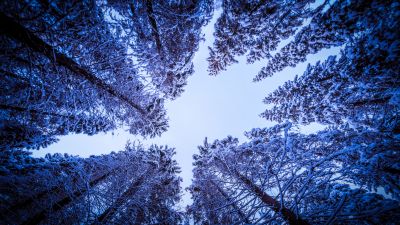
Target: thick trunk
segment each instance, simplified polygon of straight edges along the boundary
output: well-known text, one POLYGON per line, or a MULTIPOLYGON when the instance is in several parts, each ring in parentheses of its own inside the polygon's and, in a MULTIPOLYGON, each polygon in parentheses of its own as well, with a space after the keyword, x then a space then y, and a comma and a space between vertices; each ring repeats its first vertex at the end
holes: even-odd
POLYGON ((255 184, 248 178, 237 171, 236 169, 228 168, 225 164, 221 159, 217 158, 224 170, 228 171, 232 171, 233 174, 237 180, 241 182, 265 204, 275 212, 281 214, 284 220, 285 220, 291 225, 309 225, 308 221, 303 220, 299 217, 293 212, 289 209, 285 207, 278 201, 263 191, 260 187, 255 184))

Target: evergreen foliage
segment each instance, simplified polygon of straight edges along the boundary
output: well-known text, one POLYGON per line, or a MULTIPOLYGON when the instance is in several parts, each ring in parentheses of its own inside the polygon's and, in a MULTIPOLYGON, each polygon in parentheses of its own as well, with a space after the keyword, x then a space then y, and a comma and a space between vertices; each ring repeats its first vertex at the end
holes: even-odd
POLYGON ((376 149, 372 149, 375 143, 371 144, 363 142, 376 134, 372 134, 367 138, 358 136, 358 132, 348 128, 346 132, 340 132, 336 129, 326 129, 315 134, 307 135, 300 134, 293 129, 291 123, 284 123, 271 128, 261 129, 254 129, 247 134, 251 141, 239 145, 238 140, 231 137, 209 143, 205 141, 204 145, 199 147, 199 154, 194 156, 194 178, 193 183, 189 189, 192 194, 193 203, 188 209, 196 224, 230 224, 234 221, 241 224, 394 224, 400 217, 399 202, 372 191, 371 188, 384 187, 387 192, 386 196, 391 194, 395 198, 399 199, 398 174, 378 167, 382 165, 392 165, 398 168, 399 164, 395 153, 393 149, 382 147, 387 152, 370 156, 366 154, 376 153, 376 149), (385 163, 392 155, 394 161, 385 163), (356 143, 354 137, 356 136, 361 143, 356 143))
POLYGON ((209 49, 209 75, 217 75, 244 56, 248 63, 265 60, 265 65, 253 80, 260 81, 306 61, 308 56, 332 47, 340 47, 340 53, 308 66, 304 73, 285 83, 266 96, 263 102, 269 106, 260 116, 278 124, 267 128, 255 128, 245 133, 249 140, 241 144, 232 136, 209 143, 206 139, 194 156, 192 185, 186 189, 192 196, 193 202, 184 213, 178 206, 181 196, 180 168, 174 158, 175 150, 166 146, 151 145, 148 149, 139 144, 128 143, 123 151, 86 158, 59 153, 41 158, 32 158, 30 150, 44 148, 58 141, 57 136, 80 133, 92 135, 125 127, 132 134, 147 137, 159 136, 168 129, 168 120, 164 102, 174 100, 182 94, 188 78, 194 73, 193 58, 203 38, 200 30, 212 19, 214 0, 175 0, 163 1, 141 0, 108 0, 104 1, 84 0, 63 1, 59 0, 0 1, 0 191, 0 224, 179 224, 183 223, 206 224, 397 224, 400 219, 400 124, 400 66, 398 60, 400 56, 400 2, 396 0, 336 0, 332 1, 296 0, 278 1, 253 0, 221 1, 222 13, 215 24, 214 43, 209 49), (324 129, 310 134, 300 133, 298 127, 312 123, 325 125, 324 129))
POLYGON ((1 154, 1 177, 2 197, 0 202, 1 224, 132 224, 178 224, 182 219, 182 213, 178 211, 175 205, 180 199, 180 185, 181 179, 178 175, 180 168, 172 157, 175 153, 174 149, 161 146, 151 146, 147 151, 140 145, 134 145, 128 143, 124 151, 107 155, 95 156, 85 159, 73 156, 57 154, 48 155, 44 158, 33 158, 26 154, 17 154, 14 150, 1 154))

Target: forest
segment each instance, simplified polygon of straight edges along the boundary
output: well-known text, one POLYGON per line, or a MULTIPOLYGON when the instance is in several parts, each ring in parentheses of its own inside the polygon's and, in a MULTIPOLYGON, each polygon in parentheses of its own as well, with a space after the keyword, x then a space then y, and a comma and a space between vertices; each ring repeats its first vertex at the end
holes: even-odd
POLYGON ((398 224, 400 215, 400 0, 162 0, 2 0, 0 4, 0 87, 0 224, 286 224, 398 224), (248 74, 256 84, 289 68, 307 62, 308 57, 330 48, 340 48, 339 53, 310 64, 302 72, 265 95, 263 112, 256 112, 262 118, 275 124, 269 127, 255 127, 245 132, 248 141, 242 142, 226 133, 226 138, 215 140, 204 139, 193 156, 193 174, 190 187, 182 188, 181 168, 176 159, 176 148, 165 145, 145 145, 136 140, 128 140, 125 147, 106 154, 98 154, 86 158, 65 153, 48 154, 44 157, 33 157, 32 153, 56 143, 60 137, 74 134, 95 135, 125 128, 133 135, 149 139, 161 136, 170 126, 166 102, 178 100, 185 92, 189 77, 195 74, 193 60, 204 40, 203 28, 215 19, 212 45, 208 47, 208 76, 218 76, 244 57, 247 64, 262 63, 263 67, 257 74, 248 74), (308 134, 302 133, 299 128, 313 123, 323 125, 324 129, 308 134), (183 192, 190 194, 192 203, 181 206, 183 192))

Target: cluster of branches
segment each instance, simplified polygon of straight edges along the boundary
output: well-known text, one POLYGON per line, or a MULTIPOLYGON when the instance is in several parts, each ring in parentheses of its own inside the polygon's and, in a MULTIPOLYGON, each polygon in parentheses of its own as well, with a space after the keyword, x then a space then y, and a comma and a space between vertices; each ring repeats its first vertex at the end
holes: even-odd
POLYGON ((396 1, 369 1, 347 0, 326 1, 315 7, 309 4, 314 1, 260 1, 257 5, 252 1, 222 1, 223 12, 216 25, 214 47, 210 48, 209 69, 211 75, 215 75, 237 61, 234 57, 246 55, 249 63, 266 58, 268 63, 253 80, 258 81, 271 76, 289 66, 293 67, 306 60, 307 56, 327 48, 340 46, 342 50, 338 56, 330 56, 324 61, 309 66, 303 75, 285 83, 267 96, 263 101, 271 106, 260 115, 266 119, 281 123, 273 128, 255 129, 245 134, 250 138, 250 142, 239 145, 237 140, 231 137, 199 147, 201 153, 194 156, 194 180, 190 189, 194 203, 187 209, 197 224, 277 224, 396 224, 400 216, 399 205, 400 192, 399 133, 399 73, 399 17, 400 3, 396 1), (293 129, 293 125, 306 125, 314 122, 324 124, 328 128, 314 134, 304 135, 293 129), (279 43, 291 37, 290 41, 279 50, 279 43))
POLYGON ((264 103, 273 105, 260 115, 268 120, 280 122, 288 120, 301 124, 308 124, 314 122, 329 125, 349 123, 353 126, 361 126, 395 135, 399 130, 399 89, 400 83, 398 77, 400 67, 397 61, 399 57, 399 13, 399 2, 395 0, 391 1, 370 0, 370 1, 347 0, 325 1, 315 8, 310 5, 313 1, 262 1, 258 5, 246 0, 235 2, 223 1, 223 12, 216 25, 214 46, 210 49, 209 66, 210 74, 217 74, 235 61, 235 56, 246 55, 249 62, 267 59, 267 64, 254 79, 259 81, 285 69, 306 61, 307 56, 327 48, 340 46, 342 49, 339 56, 331 56, 324 61, 309 66, 302 76, 298 76, 292 81, 288 81, 265 98, 264 103), (277 50, 279 43, 292 36, 292 41, 277 50))
POLYGON ((187 77, 193 73, 192 57, 201 39, 201 27, 210 19, 213 5, 207 1, 169 2, 137 1, 117 1, 97 2, 92 0, 78 1, 39 0, 37 1, 1 1, 0 6, 1 27, 0 46, 1 50, 0 83, 2 85, 0 105, 0 146, 1 150, 44 147, 56 141, 56 136, 72 133, 83 133, 91 135, 101 132, 105 132, 124 126, 129 128, 130 133, 153 137, 167 130, 168 122, 164 105, 164 99, 177 97, 183 90, 187 77), (150 75, 150 82, 146 74, 150 75))
POLYGON ((48 155, 44 158, 32 158, 28 155, 18 154, 14 151, 7 152, 8 155, 2 154, 1 163, 1 177, 0 182, 2 196, 0 200, 0 220, 2 224, 142 224, 178 224, 182 219, 182 214, 175 205, 180 199, 180 186, 181 178, 176 175, 181 171, 173 157, 175 150, 170 148, 161 146, 152 146, 146 150, 140 145, 127 144, 124 151, 107 155, 95 156, 86 159, 60 154, 48 155))
POLYGON ((182 213, 175 207, 180 198, 180 178, 176 176, 180 169, 172 158, 175 150, 165 147, 152 146, 147 151, 140 146, 128 145, 124 151, 86 159, 58 154, 38 159, 32 158, 26 150, 45 147, 57 140, 57 136, 78 133, 92 135, 113 130, 120 127, 128 127, 131 134, 154 137, 167 130, 168 122, 164 105, 164 99, 174 99, 182 93, 188 77, 194 73, 192 59, 201 39, 201 29, 210 19, 213 8, 212 0, 188 1, 111 1, 77 0, 70 1, 42 0, 20 1, 1 1, 0 6, 0 59, 0 86, 0 156, 1 160, 0 181, 1 192, 0 205, 0 224, 178 224, 182 219, 182 213))
POLYGON ((291 122, 264 129, 254 129, 246 134, 252 141, 239 145, 237 139, 230 137, 210 143, 206 140, 203 146, 199 147, 200 153, 194 156, 194 180, 189 190, 192 194, 193 204, 187 210, 197 224, 355 224, 395 224, 400 218, 398 158, 395 154, 396 143, 389 143, 392 138, 377 132, 356 130, 344 126, 342 131, 330 128, 311 135, 303 135, 293 131, 291 122), (383 196, 381 191, 377 190, 382 186, 386 192, 383 196))

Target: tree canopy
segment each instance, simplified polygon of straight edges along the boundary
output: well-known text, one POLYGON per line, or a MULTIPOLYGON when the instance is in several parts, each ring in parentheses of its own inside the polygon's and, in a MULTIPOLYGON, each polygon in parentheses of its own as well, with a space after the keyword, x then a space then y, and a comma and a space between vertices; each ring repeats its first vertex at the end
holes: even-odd
POLYGON ((251 0, 170 0, 166 1, 136 0, 129 1, 59 0, 9 1, 0 1, 0 86, 0 224, 11 224, 397 224, 400 219, 400 88, 400 45, 400 2, 396 0, 336 0, 332 1, 296 0, 279 1, 251 0), (185 208, 180 207, 182 193, 180 168, 175 159, 176 150, 171 147, 128 142, 122 151, 85 158, 58 153, 41 158, 31 157, 31 150, 44 148, 58 141, 58 136, 81 133, 91 135, 126 128, 131 134, 153 138, 168 130, 169 124, 165 102, 179 98, 184 91, 189 76, 194 74, 193 59, 203 38, 202 28, 212 20, 214 9, 221 12, 214 25, 214 40, 207 59, 209 75, 216 76, 244 57, 248 63, 262 62, 263 66, 253 80, 258 82, 275 75, 284 76, 285 69, 306 62, 309 56, 333 47, 339 48, 340 52, 308 65, 303 73, 277 87, 264 98, 266 109, 259 116, 276 124, 270 127, 252 129, 244 133, 249 140, 241 143, 233 136, 209 142, 206 138, 193 157, 193 179, 186 191, 191 194, 192 203, 185 208), (299 128, 312 123, 324 125, 323 129, 306 135, 299 128))

